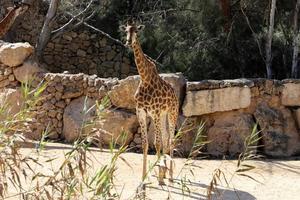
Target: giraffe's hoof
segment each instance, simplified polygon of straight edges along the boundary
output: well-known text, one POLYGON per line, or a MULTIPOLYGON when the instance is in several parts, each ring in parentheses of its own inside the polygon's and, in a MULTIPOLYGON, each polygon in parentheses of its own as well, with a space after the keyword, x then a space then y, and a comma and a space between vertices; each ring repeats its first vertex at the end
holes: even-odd
POLYGON ((146 197, 146 185, 147 184, 143 183, 137 188, 136 193, 135 199, 140 199, 144 200, 146 197))
POLYGON ((164 181, 162 180, 163 181, 159 181, 159 185, 163 186, 166 185, 164 181))
POLYGON ((146 190, 146 184, 142 184, 142 189, 141 187, 142 191, 144 191, 146 190))
POLYGON ((171 184, 172 182, 173 184, 174 180, 173 178, 169 178, 168 180, 171 184))

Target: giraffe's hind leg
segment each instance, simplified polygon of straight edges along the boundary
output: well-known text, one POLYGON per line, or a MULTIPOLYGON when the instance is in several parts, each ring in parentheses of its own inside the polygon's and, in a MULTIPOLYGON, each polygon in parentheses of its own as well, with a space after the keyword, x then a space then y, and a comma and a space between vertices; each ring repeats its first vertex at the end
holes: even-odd
POLYGON ((169 139, 168 141, 169 145, 168 145, 170 156, 170 161, 169 176, 170 174, 169 181, 172 182, 173 182, 173 177, 174 163, 173 156, 174 142, 174 138, 177 121, 178 115, 178 110, 177 112, 176 109, 172 112, 168 113, 168 126, 169 130, 168 130, 169 135, 169 139))

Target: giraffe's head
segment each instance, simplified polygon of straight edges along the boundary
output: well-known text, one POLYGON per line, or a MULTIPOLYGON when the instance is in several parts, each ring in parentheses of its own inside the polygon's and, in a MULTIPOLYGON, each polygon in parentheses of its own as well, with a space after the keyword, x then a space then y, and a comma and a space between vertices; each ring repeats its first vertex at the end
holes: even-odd
POLYGON ((15 10, 16 15, 20 15, 26 12, 28 9, 30 5, 26 3, 22 2, 14 2, 14 7, 11 7, 7 8, 8 11, 15 10))
POLYGON ((136 25, 136 24, 131 22, 127 22, 127 24, 125 25, 120 26, 120 30, 126 33, 126 41, 125 46, 131 47, 133 43, 136 40, 138 32, 142 30, 145 26, 143 25, 136 25))

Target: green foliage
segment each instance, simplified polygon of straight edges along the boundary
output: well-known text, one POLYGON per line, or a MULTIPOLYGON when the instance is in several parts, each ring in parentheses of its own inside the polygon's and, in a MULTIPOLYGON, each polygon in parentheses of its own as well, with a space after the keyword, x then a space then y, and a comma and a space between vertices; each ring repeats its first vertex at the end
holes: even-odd
MULTIPOLYGON (((161 71, 169 72, 182 71, 190 80, 235 78, 244 77, 266 77, 265 64, 265 37, 268 24, 269 12, 270 7, 268 1, 254 0, 231 0, 230 3, 229 31, 225 31, 224 26, 226 22, 226 18, 222 12, 220 1, 208 0, 179 0, 175 1, 169 0, 144 0, 140 1, 126 0, 108 0, 101 4, 102 10, 96 25, 116 37, 121 38, 122 36, 118 35, 118 26, 129 18, 134 18, 141 23, 146 24, 146 30, 141 34, 141 39, 144 50, 148 55, 162 63, 164 67, 161 71)), ((291 1, 278 0, 275 21, 275 28, 273 46, 273 60, 274 78, 282 79, 287 77, 290 73, 292 49, 292 20, 295 3, 291 1)))

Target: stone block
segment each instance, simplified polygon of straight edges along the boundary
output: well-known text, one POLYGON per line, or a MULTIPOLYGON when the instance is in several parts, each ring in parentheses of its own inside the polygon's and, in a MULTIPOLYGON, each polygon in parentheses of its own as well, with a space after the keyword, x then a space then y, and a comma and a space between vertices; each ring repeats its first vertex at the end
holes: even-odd
POLYGON ((193 116, 197 116, 210 113, 226 111, 229 111, 237 109, 246 108, 250 106, 251 100, 251 93, 249 87, 230 87, 228 88, 217 89, 211 90, 188 91, 185 98, 182 109, 184 115, 188 117, 193 116))
POLYGON ((283 88, 282 95, 281 99, 282 105, 289 106, 300 106, 300 83, 285 83, 283 88))
POLYGON ((267 155, 275 157, 288 157, 294 155, 299 152, 300 148, 300 137, 297 130, 296 123, 294 119, 290 110, 284 107, 278 108, 273 108, 269 107, 266 103, 261 103, 263 104, 259 104, 254 114, 255 117, 262 131, 262 140, 264 152, 267 155))

